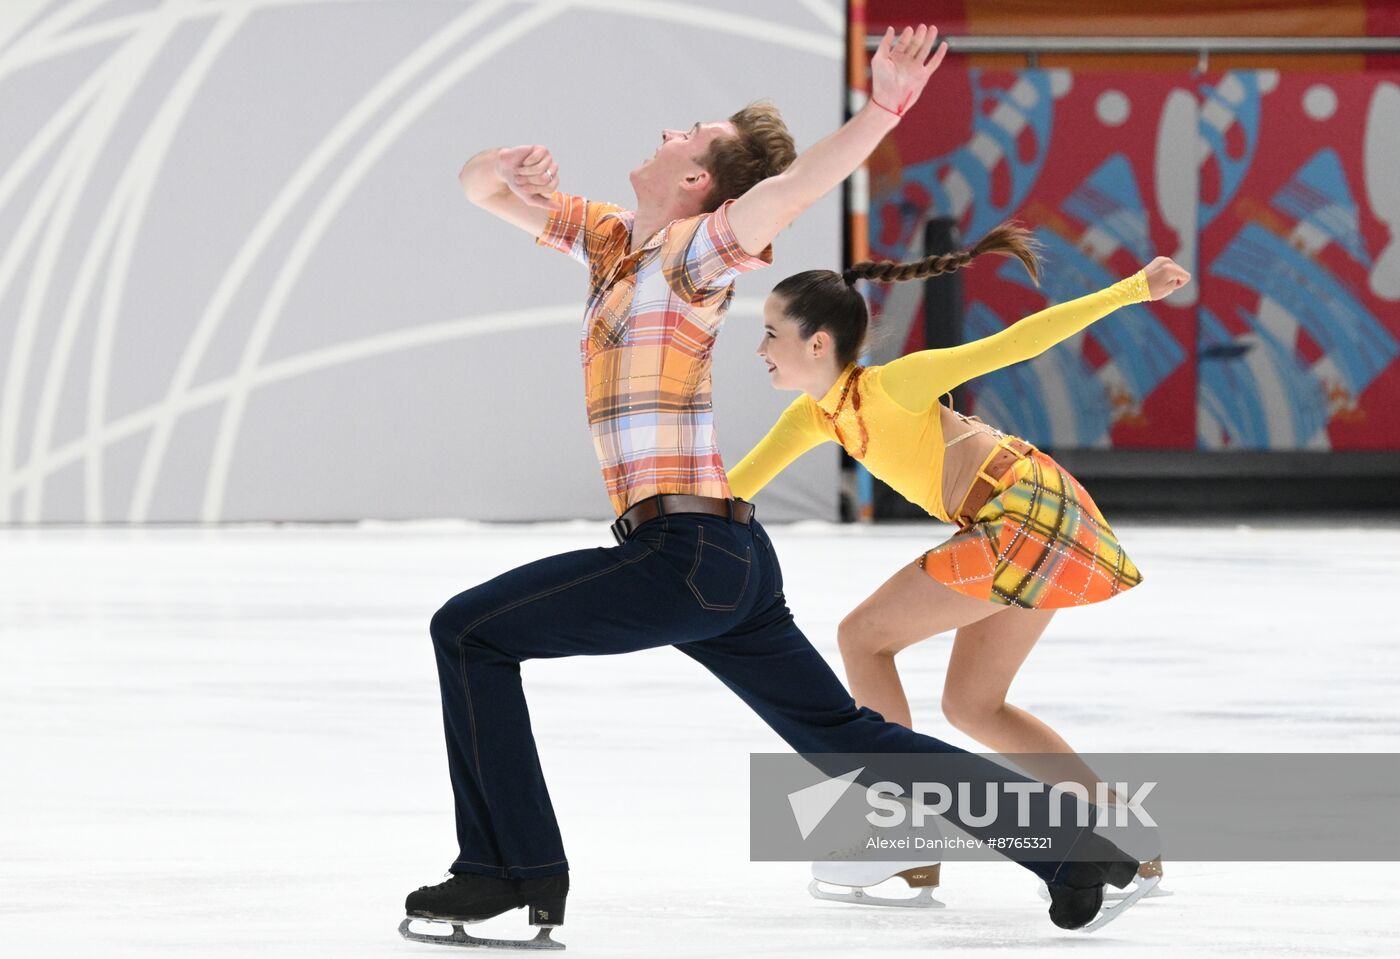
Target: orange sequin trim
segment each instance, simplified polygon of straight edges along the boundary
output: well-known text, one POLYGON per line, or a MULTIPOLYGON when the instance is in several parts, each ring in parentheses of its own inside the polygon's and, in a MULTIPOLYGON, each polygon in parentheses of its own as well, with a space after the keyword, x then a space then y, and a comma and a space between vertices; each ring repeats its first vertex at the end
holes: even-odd
POLYGON ((863 459, 868 449, 868 432, 863 420, 859 415, 860 399, 856 384, 866 368, 857 365, 844 386, 835 409, 831 414, 821 410, 832 425, 839 443, 857 460, 863 459), (853 413, 860 431, 860 446, 858 452, 850 451, 839 425, 838 420, 849 395, 851 397, 853 413))

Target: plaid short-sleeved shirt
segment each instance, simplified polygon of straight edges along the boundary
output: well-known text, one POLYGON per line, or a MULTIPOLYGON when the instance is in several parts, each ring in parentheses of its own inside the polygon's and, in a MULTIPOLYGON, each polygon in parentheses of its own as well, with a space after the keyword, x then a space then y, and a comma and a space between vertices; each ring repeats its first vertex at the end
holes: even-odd
POLYGON ((749 255, 736 240, 728 220, 729 201, 713 213, 671 222, 631 255, 628 251, 635 213, 560 192, 560 209, 552 213, 537 242, 567 254, 589 268, 590 284, 580 343, 589 424, 609 497, 617 514, 653 495, 667 492, 728 498, 730 493, 714 430, 711 385, 712 350, 739 274, 771 264, 771 246, 758 256, 749 255))

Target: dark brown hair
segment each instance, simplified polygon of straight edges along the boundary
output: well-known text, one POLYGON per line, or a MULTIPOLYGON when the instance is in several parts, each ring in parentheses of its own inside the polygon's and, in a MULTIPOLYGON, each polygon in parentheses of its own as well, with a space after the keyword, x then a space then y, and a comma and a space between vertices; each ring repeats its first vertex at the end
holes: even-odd
POLYGON ((776 107, 767 101, 757 101, 738 111, 728 119, 736 127, 737 135, 715 138, 699 163, 711 174, 714 184, 707 197, 703 212, 712 212, 727 200, 739 197, 760 181, 783 172, 796 158, 795 143, 776 107))
POLYGON ((811 270, 788 277, 775 286, 773 292, 783 298, 785 315, 799 324, 799 332, 803 339, 809 338, 819 330, 824 330, 832 336, 838 364, 842 368, 856 360, 864 343, 869 323, 869 313, 864 299, 852 284, 858 279, 892 282, 925 278, 949 273, 966 267, 976 258, 987 253, 1018 258, 1025 267, 1035 283, 1039 284, 1038 244, 1028 230, 1010 221, 996 227, 971 249, 936 255, 908 263, 867 261, 855 264, 842 274, 827 270, 811 270))

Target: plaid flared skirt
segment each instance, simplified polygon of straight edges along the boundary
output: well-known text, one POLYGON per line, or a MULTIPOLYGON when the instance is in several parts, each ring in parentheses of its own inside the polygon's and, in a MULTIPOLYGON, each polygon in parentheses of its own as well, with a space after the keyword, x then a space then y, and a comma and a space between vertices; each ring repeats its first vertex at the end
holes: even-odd
POLYGON ((1143 576, 1123 550, 1110 526, 1082 485, 1045 453, 1034 449, 998 477, 991 495, 968 525, 920 558, 919 564, 932 579, 972 597, 1003 605, 1039 609, 1053 609, 1090 604, 1110 598, 1140 583, 1143 576))

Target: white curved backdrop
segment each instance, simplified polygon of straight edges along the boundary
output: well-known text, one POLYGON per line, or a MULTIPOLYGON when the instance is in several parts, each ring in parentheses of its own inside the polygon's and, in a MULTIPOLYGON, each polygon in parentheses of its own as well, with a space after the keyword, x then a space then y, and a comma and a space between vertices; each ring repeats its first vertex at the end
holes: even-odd
MULTIPOLYGON (((845 16, 838 1, 488 0, 450 3, 400 0, 6 1, 0 5, 0 509, 0 523, 225 521, 453 517, 511 520, 609 516, 584 420, 576 332, 585 288, 582 269, 466 204, 454 178, 466 157, 486 146, 543 141, 556 153, 565 190, 631 205, 627 171, 653 150, 661 128, 723 117, 758 96, 777 101, 803 148, 841 121, 845 16)), ((840 203, 828 196, 780 240, 774 268, 743 279, 715 358, 717 419, 724 455, 731 462, 761 435, 792 396, 773 392, 755 356, 762 297, 789 272, 839 264, 840 203)), ((838 491, 833 447, 811 453, 760 497, 764 518, 834 517, 838 491)))

